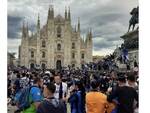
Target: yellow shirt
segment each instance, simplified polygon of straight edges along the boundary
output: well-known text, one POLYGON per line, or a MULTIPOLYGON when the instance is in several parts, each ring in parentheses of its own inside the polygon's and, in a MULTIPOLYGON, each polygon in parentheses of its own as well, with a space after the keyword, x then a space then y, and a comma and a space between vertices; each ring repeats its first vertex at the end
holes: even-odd
POLYGON ((99 92, 93 92, 95 91, 91 92, 90 92, 86 94, 86 99, 87 113, 105 113, 105 110, 107 109, 105 109, 108 104, 107 101, 107 96, 106 95, 99 92))

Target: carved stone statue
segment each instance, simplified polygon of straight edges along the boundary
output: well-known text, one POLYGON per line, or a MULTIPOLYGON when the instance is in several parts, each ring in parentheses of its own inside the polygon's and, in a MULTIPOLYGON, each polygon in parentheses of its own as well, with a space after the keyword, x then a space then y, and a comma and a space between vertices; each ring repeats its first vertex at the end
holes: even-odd
MULTIPOLYGON (((139 8, 137 7, 138 8, 133 8, 131 12, 130 13, 132 16, 130 20, 129 19, 129 24, 128 31, 128 33, 131 27, 132 26, 133 26, 132 31, 134 30, 136 24, 138 24, 138 21, 139 17, 138 19, 139 13, 139 8)), ((137 26, 137 28, 138 28, 138 27, 137 26)))

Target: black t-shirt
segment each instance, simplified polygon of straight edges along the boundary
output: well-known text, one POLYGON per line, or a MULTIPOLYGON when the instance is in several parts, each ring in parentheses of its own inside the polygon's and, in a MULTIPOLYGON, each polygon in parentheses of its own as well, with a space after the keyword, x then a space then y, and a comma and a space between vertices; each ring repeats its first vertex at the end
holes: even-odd
POLYGON ((118 101, 118 112, 116 113, 133 113, 134 110, 133 105, 135 99, 138 103, 138 95, 135 89, 131 87, 125 86, 121 86, 123 87, 118 87, 114 92, 107 97, 107 99, 110 103, 113 99, 117 99, 118 101))
POLYGON ((42 101, 42 102, 39 106, 36 113, 65 113, 65 108, 63 102, 60 101, 60 100, 53 98, 48 98, 50 99, 46 99, 42 101))

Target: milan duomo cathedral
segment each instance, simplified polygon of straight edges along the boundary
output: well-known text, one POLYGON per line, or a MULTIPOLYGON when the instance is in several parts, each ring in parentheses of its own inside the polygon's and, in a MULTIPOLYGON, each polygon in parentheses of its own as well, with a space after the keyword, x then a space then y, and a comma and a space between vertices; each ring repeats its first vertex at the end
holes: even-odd
POLYGON ((69 10, 65 9, 64 16, 64 17, 60 15, 54 16, 54 8, 51 6, 48 11, 47 23, 42 27, 40 25, 40 18, 38 14, 38 17, 36 29, 36 32, 29 35, 28 26, 23 23, 22 30, 22 35, 21 44, 19 47, 19 54, 20 66, 24 66, 30 68, 38 67, 42 68, 53 69, 59 69, 63 67, 67 67, 69 65, 73 67, 77 67, 81 68, 82 64, 92 62, 92 49, 93 45, 91 28, 87 33, 86 38, 85 40, 82 36, 81 38, 80 24, 80 20, 78 18, 78 22, 77 27, 73 28, 71 24, 71 16, 70 7, 69 10))

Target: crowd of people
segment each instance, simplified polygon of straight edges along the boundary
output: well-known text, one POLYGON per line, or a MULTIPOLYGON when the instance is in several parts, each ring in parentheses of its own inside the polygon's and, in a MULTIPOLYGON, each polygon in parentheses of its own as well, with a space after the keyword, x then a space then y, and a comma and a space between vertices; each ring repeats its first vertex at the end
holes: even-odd
MULTIPOLYGON (((30 70, 25 68, 21 68, 17 69, 8 68, 8 104, 11 104, 13 106, 17 106, 15 113, 137 113, 138 107, 138 77, 137 72, 133 71, 119 72, 121 71, 114 70, 110 67, 114 67, 114 65, 107 64, 109 67, 105 68, 105 65, 101 71, 97 71, 93 69, 95 68, 87 69, 84 67, 81 69, 71 69, 56 71, 58 70, 38 70, 34 69, 30 70)), ((111 56, 104 61, 109 63, 111 60, 111 56)), ((92 64, 88 64, 87 67, 95 66, 92 64)))

